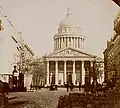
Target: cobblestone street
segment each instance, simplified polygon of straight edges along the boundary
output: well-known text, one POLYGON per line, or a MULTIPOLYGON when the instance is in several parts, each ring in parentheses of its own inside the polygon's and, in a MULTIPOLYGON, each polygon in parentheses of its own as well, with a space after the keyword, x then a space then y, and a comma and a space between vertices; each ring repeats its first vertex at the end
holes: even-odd
POLYGON ((10 104, 8 108, 56 108, 57 106, 59 96, 61 96, 67 94, 65 95, 69 94, 65 91, 54 91, 44 90, 40 90, 42 91, 31 92, 11 93, 8 95, 17 96, 19 97, 15 99, 9 101, 9 105, 10 104))

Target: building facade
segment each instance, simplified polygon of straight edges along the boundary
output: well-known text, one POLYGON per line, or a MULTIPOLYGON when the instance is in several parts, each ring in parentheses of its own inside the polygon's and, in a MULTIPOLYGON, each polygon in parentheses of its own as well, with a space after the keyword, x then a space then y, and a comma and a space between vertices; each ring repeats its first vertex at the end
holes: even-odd
MULTIPOLYGON (((31 76, 32 72, 32 66, 29 65, 32 61, 34 54, 33 52, 29 47, 24 41, 22 38, 22 36, 21 32, 17 32, 14 28, 15 27, 11 27, 9 23, 5 18, 1 18, 2 20, 2 25, 4 29, 0 31, 0 74, 5 75, 9 75, 9 74, 11 75, 12 74, 16 79, 16 81, 19 80, 19 76, 20 74, 18 73, 23 73, 24 75, 24 79, 23 77, 24 83, 24 84, 28 89, 28 85, 30 86, 29 82, 30 84, 32 81, 32 74, 31 76), (14 74, 14 76, 13 74, 14 66, 17 66, 17 70, 14 74)), ((8 76, 7 78, 9 78, 8 76)))
POLYGON ((58 29, 58 33, 53 37, 54 41, 54 51, 51 53, 45 56, 46 65, 45 69, 45 80, 46 86, 48 86, 52 83, 58 85, 63 85, 67 82, 69 83, 73 83, 74 85, 78 85, 80 81, 83 85, 84 85, 86 81, 85 77, 88 71, 89 77, 91 73, 89 69, 92 67, 93 67, 93 61, 95 60, 96 56, 89 54, 84 51, 84 45, 86 38, 83 34, 82 31, 82 29, 74 23, 73 16, 71 12, 71 8, 68 8, 67 10, 67 14, 64 20, 61 21, 58 29))
POLYGON ((112 79, 112 78, 120 76, 120 12, 119 12, 116 17, 115 21, 114 22, 114 33, 112 38, 110 39, 112 40, 107 41, 107 47, 104 52, 104 56, 105 68, 105 79, 106 81, 112 79))

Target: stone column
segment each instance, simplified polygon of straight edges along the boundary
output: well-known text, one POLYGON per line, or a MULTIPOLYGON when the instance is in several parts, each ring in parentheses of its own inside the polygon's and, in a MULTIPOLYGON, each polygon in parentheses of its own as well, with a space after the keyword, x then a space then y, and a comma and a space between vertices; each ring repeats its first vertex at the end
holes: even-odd
POLYGON ((80 38, 80 47, 82 50, 82 38, 80 38))
POLYGON ((56 50, 56 40, 54 38, 54 50, 56 50))
POLYGON ((63 36, 61 39, 61 48, 63 48, 63 36))
MULTIPOLYGON (((93 68, 93 61, 89 62, 91 63, 91 67, 93 68)), ((92 77, 90 82, 92 85, 93 79, 92 77)))
POLYGON ((56 49, 58 49, 58 41, 56 37, 56 49))
POLYGON ((78 36, 78 48, 80 48, 80 38, 78 36))
POLYGON ((47 87, 49 84, 49 61, 47 61, 47 87))
POLYGON ((82 85, 85 84, 85 70, 84 65, 84 61, 82 61, 82 85))
POLYGON ((64 61, 64 81, 66 84, 66 61, 64 61))
POLYGON ((57 40, 57 50, 58 48, 58 44, 59 46, 58 41, 58 37, 57 40))
POLYGON ((67 47, 69 47, 69 37, 67 37, 67 47))
POLYGON ((81 43, 82 41, 82 50, 83 48, 83 37, 81 43))
POLYGON ((80 47, 81 49, 81 38, 79 38, 80 47))
POLYGON ((72 37, 70 37, 70 48, 72 45, 72 37))
POLYGON ((55 38, 55 51, 57 48, 57 42, 55 38))
POLYGON ((79 48, 79 37, 77 37, 77 48, 79 48))
POLYGON ((59 38, 57 38, 58 42, 58 50, 59 48, 59 38))
POLYGON ((74 45, 73 37, 71 37, 71 41, 72 45, 71 43, 72 48, 74 48, 73 44, 74 45))
POLYGON ((59 48, 61 48, 61 38, 59 38, 59 48))
POLYGON ((57 38, 56 41, 56 50, 58 47, 57 42, 57 38))
POLYGON ((82 47, 84 50, 85 41, 84 37, 83 39, 83 47, 82 47))
POLYGON ((64 48, 66 48, 66 37, 64 37, 64 48))
POLYGON ((51 85, 52 81, 53 73, 50 73, 50 82, 49 82, 51 85))
POLYGON ((91 67, 93 67, 93 61, 91 61, 91 67))
POLYGON ((77 44, 76 39, 75 37, 75 48, 77 48, 77 44))
POLYGON ((56 38, 54 42, 55 42, 55 51, 56 49, 56 38))
POLYGON ((75 49, 75 38, 75 36, 73 39, 73 43, 74 43, 73 45, 75 49))
POLYGON ((55 84, 58 85, 58 61, 55 61, 55 84))
POLYGON ((81 49, 83 49, 83 38, 81 38, 81 49))
POLYGON ((75 66, 75 61, 73 61, 73 70, 72 79, 74 86, 75 84, 76 79, 75 66))

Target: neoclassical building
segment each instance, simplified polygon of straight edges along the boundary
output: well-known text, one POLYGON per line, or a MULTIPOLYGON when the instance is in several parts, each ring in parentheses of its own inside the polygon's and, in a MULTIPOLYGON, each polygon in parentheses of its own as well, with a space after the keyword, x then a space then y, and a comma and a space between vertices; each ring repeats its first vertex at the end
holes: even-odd
MULTIPOLYGON (((74 23, 73 16, 69 7, 67 10, 67 14, 64 20, 61 21, 58 29, 58 33, 53 37, 54 41, 54 51, 51 53, 45 56, 46 65, 45 68, 46 69, 45 80, 46 85, 48 86, 52 83, 58 85, 65 85, 63 84, 67 82, 71 83, 71 82, 75 85, 79 83, 80 82, 83 84, 85 84, 85 76, 87 71, 93 66, 93 62, 96 56, 84 52, 84 45, 86 38, 82 33, 82 29, 74 23)), ((90 76, 90 73, 89 74, 90 76)))

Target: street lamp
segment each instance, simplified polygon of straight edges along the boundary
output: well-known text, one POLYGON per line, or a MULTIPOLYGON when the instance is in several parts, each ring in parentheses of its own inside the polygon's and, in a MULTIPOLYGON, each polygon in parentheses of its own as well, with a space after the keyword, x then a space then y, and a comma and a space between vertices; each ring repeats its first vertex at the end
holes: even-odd
POLYGON ((97 80, 96 69, 96 58, 94 58, 93 65, 93 82, 97 80))
POLYGON ((93 66, 93 92, 96 92, 96 87, 97 81, 96 68, 96 57, 94 57, 93 66))

